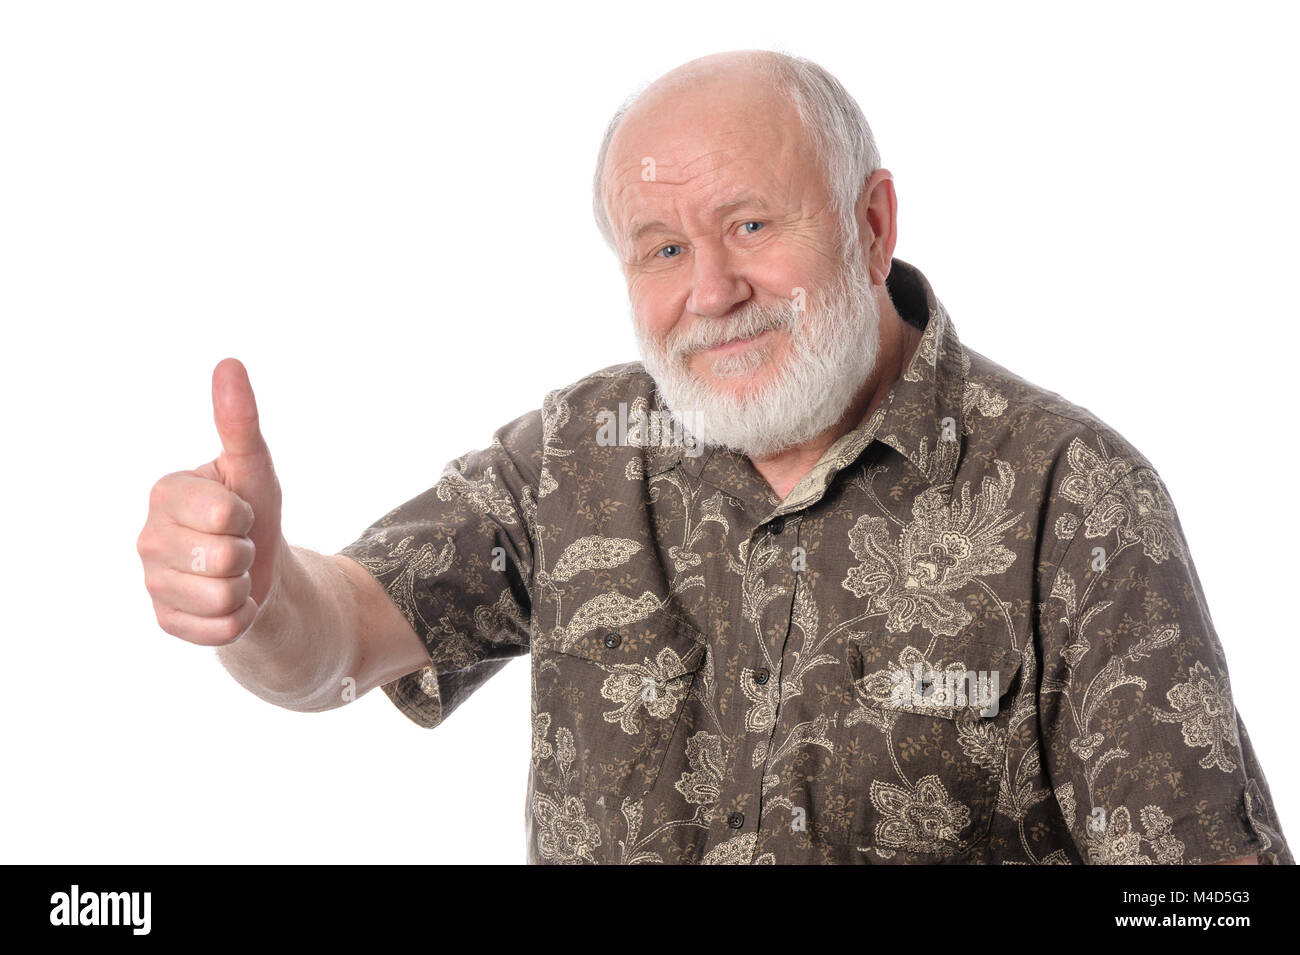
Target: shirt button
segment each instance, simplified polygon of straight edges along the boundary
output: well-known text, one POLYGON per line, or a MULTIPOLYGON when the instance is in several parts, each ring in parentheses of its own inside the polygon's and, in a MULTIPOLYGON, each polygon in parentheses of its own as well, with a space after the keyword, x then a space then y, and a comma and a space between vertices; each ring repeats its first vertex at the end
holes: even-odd
POLYGON ((783 518, 779 517, 771 521, 767 526, 768 531, 771 535, 775 536, 779 535, 783 532, 785 523, 783 518))
POLYGON ((770 680, 770 671, 765 668, 758 668, 753 673, 754 682, 760 685, 764 685, 770 680))
POLYGON ((615 648, 620 644, 621 640, 620 636, 616 633, 608 633, 604 638, 604 643, 607 648, 615 648))
POLYGON ((743 827, 744 823, 744 817, 743 813, 737 811, 730 814, 727 819, 728 826, 733 829, 739 829, 743 827))

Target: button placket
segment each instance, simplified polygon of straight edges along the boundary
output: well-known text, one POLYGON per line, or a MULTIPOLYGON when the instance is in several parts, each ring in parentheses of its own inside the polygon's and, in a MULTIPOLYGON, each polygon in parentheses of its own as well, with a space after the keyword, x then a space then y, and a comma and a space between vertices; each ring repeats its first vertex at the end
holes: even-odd
MULTIPOLYGON (((738 722, 732 731, 730 751, 723 775, 728 783, 717 802, 711 844, 722 844, 747 827, 756 833, 762 825, 762 787, 767 762, 766 758, 755 767, 751 758, 761 740, 769 753, 772 743, 771 729, 764 740, 746 731, 744 724, 746 707, 731 710, 738 722)), ((767 626, 762 626, 756 638, 767 643, 768 658, 759 649, 753 667, 741 667, 742 678, 773 693, 779 681, 780 653, 788 636, 793 607, 792 570, 789 554, 781 554, 760 576, 765 584, 784 590, 784 599, 779 598, 768 605, 762 614, 767 626), (768 659, 776 661, 774 669, 768 659)), ((783 517, 774 526, 772 521, 759 522, 751 529, 745 572, 747 576, 759 542, 767 543, 789 531, 792 521, 783 517)), ((754 639, 754 630, 748 630, 744 642, 754 639)))
MULTIPOLYGON (((784 666, 784 657, 792 629, 796 591, 799 584, 799 572, 794 568, 793 545, 782 547, 783 553, 764 575, 769 586, 784 591, 780 615, 767 632, 769 659, 773 661, 774 670, 760 665, 752 671, 751 676, 756 684, 764 687, 775 697, 772 723, 766 739, 766 755, 759 768, 760 786, 756 793, 756 830, 763 827, 765 815, 762 798, 761 780, 769 774, 769 763, 781 723, 783 710, 779 686, 784 666)), ((773 541, 783 538, 782 545, 790 541, 797 541, 799 521, 795 515, 783 515, 766 522, 761 528, 773 541)), ((766 613, 775 614, 776 604, 775 600, 766 613)))

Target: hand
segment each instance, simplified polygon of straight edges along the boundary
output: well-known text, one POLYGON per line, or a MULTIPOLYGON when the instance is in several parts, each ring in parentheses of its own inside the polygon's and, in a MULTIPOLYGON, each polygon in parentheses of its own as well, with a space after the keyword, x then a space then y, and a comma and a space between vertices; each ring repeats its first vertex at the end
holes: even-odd
POLYGON ((244 365, 230 357, 217 364, 212 379, 213 414, 223 450, 218 457, 196 469, 171 473, 158 480, 150 492, 148 517, 136 544, 158 621, 164 631, 192 643, 210 646, 230 644, 246 631, 278 579, 288 547, 281 533, 281 490, 266 443, 261 435, 255 399, 244 365))

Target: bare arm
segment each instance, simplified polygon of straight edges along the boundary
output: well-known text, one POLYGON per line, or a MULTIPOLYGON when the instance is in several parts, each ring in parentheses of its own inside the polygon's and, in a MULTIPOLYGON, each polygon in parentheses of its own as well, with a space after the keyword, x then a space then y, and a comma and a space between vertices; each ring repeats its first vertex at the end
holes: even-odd
POLYGON ((340 555, 326 555, 283 543, 278 581, 249 627, 238 639, 217 649, 222 663, 238 683, 264 700, 294 711, 315 712, 331 709, 427 664, 429 659, 423 643, 381 585, 359 563, 340 555))

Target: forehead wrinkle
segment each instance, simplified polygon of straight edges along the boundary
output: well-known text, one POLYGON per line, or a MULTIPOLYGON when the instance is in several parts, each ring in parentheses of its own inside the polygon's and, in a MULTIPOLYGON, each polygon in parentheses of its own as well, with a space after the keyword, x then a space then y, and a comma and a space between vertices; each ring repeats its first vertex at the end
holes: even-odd
MULTIPOLYGON (((760 206, 766 211, 772 210, 761 194, 779 184, 774 182, 766 163, 759 166, 763 174, 745 178, 738 184, 717 182, 722 172, 738 163, 749 161, 753 158, 732 156, 708 169, 687 175, 680 179, 657 179, 653 182, 643 182, 639 179, 624 179, 611 198, 616 198, 632 206, 638 196, 657 186, 690 187, 686 196, 668 195, 661 200, 672 205, 675 214, 679 201, 697 197, 701 193, 726 190, 726 195, 718 197, 707 210, 711 217, 720 217, 745 203, 760 206)), ((640 217, 634 217, 625 232, 625 238, 631 241, 655 227, 667 228, 661 217, 643 223, 640 217)), ((724 151, 715 151, 712 156, 724 151)))
POLYGON ((696 175, 692 167, 721 155, 741 159, 745 150, 752 150, 756 157, 763 154, 776 155, 786 152, 789 140, 769 125, 757 123, 734 127, 713 127, 704 135, 692 135, 678 131, 675 126, 663 121, 653 122, 648 119, 616 131, 607 160, 607 178, 612 174, 620 179, 630 174, 639 179, 643 158, 649 158, 655 161, 657 178, 664 182, 667 173, 680 169, 684 182, 696 175), (673 158, 681 155, 691 157, 680 161, 673 158))
MULTIPOLYGON (((689 185, 692 180, 714 173, 719 173, 738 162, 757 157, 737 155, 734 148, 720 147, 709 149, 682 162, 675 162, 671 159, 659 160, 651 152, 638 159, 634 152, 626 162, 616 164, 613 177, 617 183, 613 194, 620 195, 630 186, 638 184, 680 186, 689 185), (654 161, 655 178, 651 181, 642 180, 641 175, 644 157, 654 161), (703 169, 696 169, 701 163, 709 163, 710 160, 716 160, 703 169)), ((667 151, 670 157, 674 151, 681 151, 681 144, 676 144, 667 151)))
MULTIPOLYGON (((788 199, 797 175, 791 167, 802 144, 801 130, 776 121, 755 102, 732 105, 721 126, 711 127, 701 136, 678 131, 681 116, 663 111, 643 113, 616 132, 606 176, 607 202, 615 230, 625 242, 634 242, 653 227, 665 228, 665 216, 656 215, 655 207, 666 198, 673 206, 673 215, 678 216, 678 196, 664 197, 657 187, 688 188, 687 198, 697 198, 699 191, 709 189, 739 164, 750 163, 756 168, 747 175, 740 175, 730 190, 769 191, 775 203, 783 193, 788 199), (643 180, 644 158, 654 161, 654 181, 643 180), (626 216, 632 217, 627 229, 620 229, 617 222, 626 216), (671 158, 684 153, 691 157, 677 163, 671 158), (663 142, 663 149, 652 145, 663 142)), ((716 207, 709 210, 714 217, 721 213, 716 207)))

